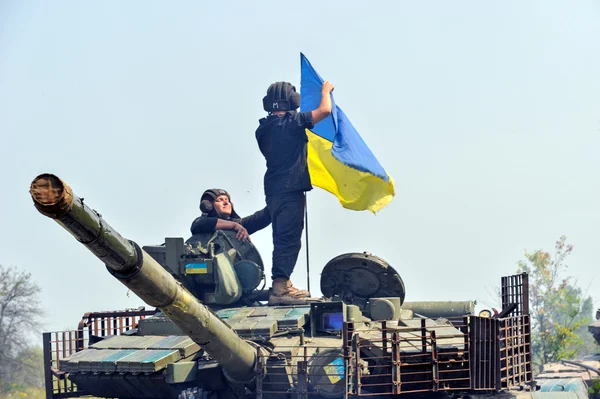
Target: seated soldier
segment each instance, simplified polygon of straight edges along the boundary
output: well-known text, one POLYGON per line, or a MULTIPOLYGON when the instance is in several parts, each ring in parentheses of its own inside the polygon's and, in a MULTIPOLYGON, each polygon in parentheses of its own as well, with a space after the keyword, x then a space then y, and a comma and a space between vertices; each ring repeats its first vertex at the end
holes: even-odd
POLYGON ((249 241, 249 235, 266 227, 271 223, 271 217, 269 212, 266 207, 249 216, 242 218, 239 217, 233 208, 229 194, 225 190, 219 189, 209 189, 204 192, 201 197, 200 208, 203 214, 194 220, 191 227, 191 232, 193 235, 206 233, 212 233, 216 230, 235 230, 237 239, 243 241, 249 241))

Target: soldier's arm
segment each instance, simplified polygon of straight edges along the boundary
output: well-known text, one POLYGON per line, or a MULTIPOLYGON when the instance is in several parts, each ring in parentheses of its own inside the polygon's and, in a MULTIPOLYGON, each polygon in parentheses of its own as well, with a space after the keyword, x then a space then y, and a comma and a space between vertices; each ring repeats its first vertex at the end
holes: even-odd
POLYGON ((332 111, 332 106, 331 97, 330 93, 334 90, 334 86, 328 81, 324 81, 321 92, 321 101, 319 107, 311 112, 312 116, 313 122, 316 126, 316 124, 330 115, 332 111))
POLYGON ((248 234, 252 234, 257 231, 261 230, 271 224, 271 217, 269 212, 266 207, 259 211, 258 211, 253 214, 242 219, 241 224, 248 230, 248 234))
POLYGON ((218 218, 202 216, 195 219, 192 224, 190 229, 192 234, 198 234, 211 233, 215 231, 216 225, 218 218))
POLYGON ((236 237, 240 240, 247 241, 249 234, 244 226, 238 223, 221 219, 214 217, 200 217, 195 219, 191 227, 191 233, 194 234, 212 233, 216 230, 235 230, 237 233, 236 237))

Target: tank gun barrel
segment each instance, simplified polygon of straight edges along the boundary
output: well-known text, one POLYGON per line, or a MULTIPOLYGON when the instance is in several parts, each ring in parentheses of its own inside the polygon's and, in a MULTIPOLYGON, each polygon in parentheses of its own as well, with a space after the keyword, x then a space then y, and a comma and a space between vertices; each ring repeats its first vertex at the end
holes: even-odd
POLYGON ((55 175, 42 173, 31 182, 30 193, 36 209, 45 216, 51 218, 68 231, 104 263, 111 274, 148 304, 157 307, 183 331, 221 365, 229 377, 238 381, 248 381, 253 377, 257 353, 256 348, 242 339, 226 324, 178 283, 175 278, 134 242, 124 238, 103 220, 100 214, 88 207, 82 199, 74 195, 70 187, 55 175))

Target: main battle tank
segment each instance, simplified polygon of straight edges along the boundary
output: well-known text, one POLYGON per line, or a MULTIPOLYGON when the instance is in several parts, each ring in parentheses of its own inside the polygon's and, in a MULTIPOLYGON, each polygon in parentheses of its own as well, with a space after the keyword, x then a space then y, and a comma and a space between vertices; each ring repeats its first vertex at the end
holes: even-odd
POLYGON ((398 272, 382 259, 365 252, 339 255, 324 266, 321 276, 322 299, 295 306, 267 306, 263 263, 253 244, 236 241, 235 236, 222 230, 210 235, 166 239, 163 245, 142 247, 118 234, 59 178, 50 174, 42 174, 32 181, 30 192, 37 210, 56 221, 101 260, 113 276, 157 311, 126 327, 115 318, 102 320, 108 326, 101 335, 91 335, 85 344, 67 334, 45 335, 46 393, 49 399, 91 395, 116 398, 263 398, 375 396, 382 397, 405 394, 431 397, 496 394, 517 388, 528 397, 532 388, 530 331, 526 274, 502 278, 502 311, 493 317, 489 311, 474 316, 474 302, 405 302, 405 287, 398 272))

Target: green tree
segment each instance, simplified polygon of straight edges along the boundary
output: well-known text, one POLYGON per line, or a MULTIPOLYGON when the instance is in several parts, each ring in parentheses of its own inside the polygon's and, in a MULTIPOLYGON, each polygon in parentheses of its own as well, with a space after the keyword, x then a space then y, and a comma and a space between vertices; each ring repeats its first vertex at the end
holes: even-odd
POLYGON ((600 398, 600 379, 594 379, 590 385, 588 389, 588 391, 590 398, 595 399, 596 399, 600 398))
MULTIPOLYGON (((600 348, 587 326, 594 321, 593 316, 595 313, 594 304, 591 296, 586 296, 582 304, 581 309, 579 327, 573 331, 581 340, 581 345, 573 349, 576 351, 575 358, 579 359, 587 355, 600 353, 600 348)), ((582 296, 586 295, 581 294, 582 296)))
POLYGON ((39 385, 41 381, 40 367, 42 363, 41 350, 37 348, 32 348, 30 344, 31 333, 39 333, 39 325, 42 314, 42 310, 38 295, 40 290, 38 285, 31 278, 31 274, 14 268, 8 268, 0 265, 0 393, 15 389, 19 389, 23 386, 39 385))
POLYGON ((574 249, 573 245, 566 243, 566 237, 562 236, 556 243, 554 256, 540 249, 532 253, 525 251, 525 260, 518 262, 519 272, 525 272, 529 273, 530 299, 530 311, 532 323, 532 338, 533 360, 534 366, 539 369, 544 363, 554 362, 564 359, 571 359, 585 351, 586 342, 583 337, 588 324, 592 322, 592 297, 584 297, 582 291, 573 281, 571 277, 563 277, 564 272, 567 268, 565 261, 574 249))

